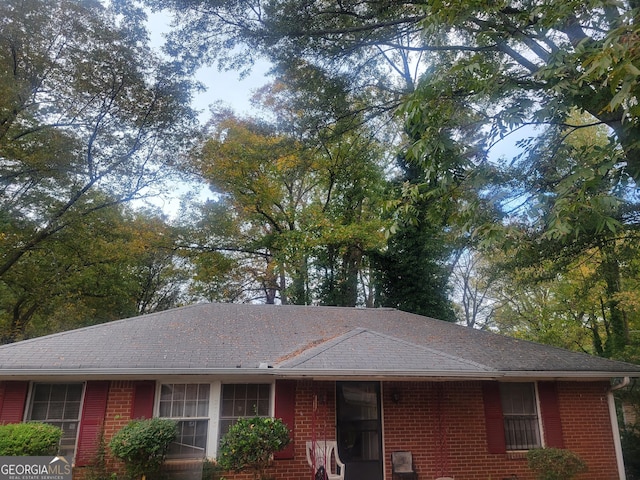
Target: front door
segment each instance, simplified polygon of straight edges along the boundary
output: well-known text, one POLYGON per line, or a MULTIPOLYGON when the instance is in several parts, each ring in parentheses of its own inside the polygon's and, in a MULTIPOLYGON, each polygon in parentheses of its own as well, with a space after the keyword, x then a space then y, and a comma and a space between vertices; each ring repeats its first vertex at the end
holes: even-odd
POLYGON ((346 471, 345 480, 383 480, 382 443, 380 400, 380 382, 337 382, 336 386, 337 396, 337 423, 338 449, 340 457, 346 465, 346 471))

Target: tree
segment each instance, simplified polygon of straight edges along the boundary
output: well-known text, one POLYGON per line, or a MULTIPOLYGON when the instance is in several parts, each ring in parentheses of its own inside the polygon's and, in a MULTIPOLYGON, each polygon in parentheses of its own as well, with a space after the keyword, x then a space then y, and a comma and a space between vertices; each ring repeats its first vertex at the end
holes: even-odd
POLYGON ((378 2, 342 2, 334 6, 316 0, 302 4, 290 0, 196 3, 200 8, 189 9, 194 3, 180 0, 149 0, 153 6, 188 9, 176 35, 188 39, 180 53, 193 60, 198 57, 232 67, 245 65, 261 54, 283 69, 302 64, 318 68, 330 79, 341 79, 351 93, 359 87, 373 99, 373 91, 380 94, 379 104, 365 101, 366 106, 385 105, 389 112, 401 104, 398 114, 404 120, 402 161, 423 171, 400 190, 397 218, 408 224, 423 223, 440 209, 439 225, 450 232, 457 227, 456 248, 465 248, 469 242, 500 242, 507 252, 517 240, 535 250, 542 240, 546 252, 565 266, 595 248, 602 261, 598 270, 607 286, 605 306, 615 352, 628 345, 628 320, 620 309, 620 272, 618 232, 626 239, 633 238, 637 215, 633 188, 640 176, 637 67, 638 53, 633 40, 638 36, 637 2, 530 0, 514 5, 508 2, 445 2, 434 0, 416 3, 378 2), (518 130, 535 126, 541 129, 519 145, 525 153, 496 161, 487 156, 492 147, 518 130), (592 124, 605 126, 607 143, 577 146, 569 140, 592 124), (194 33, 221 31, 224 36, 203 44, 194 33), (588 122, 574 122, 575 111, 591 115, 588 122), (236 48, 219 54, 216 42, 225 42, 236 48), (418 81, 409 81, 408 70, 422 74, 418 81))
POLYGON ((487 269, 491 264, 481 253, 473 249, 469 248, 461 251, 453 265, 450 281, 452 292, 451 296, 454 307, 457 322, 472 328, 485 329, 491 327, 497 302, 494 296, 494 288, 497 280, 487 269))
MULTIPOLYGON (((238 66, 262 54, 278 62, 295 56, 340 71, 349 66, 380 64, 371 60, 374 55, 386 61, 385 48, 393 48, 398 52, 432 53, 426 61, 432 65, 425 82, 433 75, 450 79, 448 92, 439 90, 433 94, 464 96, 468 101, 487 106, 485 120, 498 136, 525 122, 544 123, 562 121, 562 113, 573 107, 586 111, 611 128, 624 151, 630 173, 637 179, 640 171, 636 153, 639 132, 636 118, 640 110, 633 98, 638 95, 637 68, 638 53, 633 46, 637 34, 636 5, 633 1, 616 4, 603 0, 581 1, 549 1, 529 0, 514 6, 506 2, 445 2, 438 0, 419 2, 342 2, 333 8, 318 0, 301 4, 292 0, 196 3, 179 0, 151 0, 151 5, 183 12, 179 37, 184 49, 173 43, 175 50, 193 60, 197 58, 216 59, 228 66, 238 66), (203 35, 215 32, 221 35, 203 35)), ((352 78, 373 78, 352 67, 352 78)), ((423 61, 421 57, 404 63, 408 66, 423 61)))
MULTIPOLYGON (((192 86, 176 62, 163 62, 147 48, 145 33, 140 27, 141 18, 124 21, 117 8, 107 9, 98 2, 86 2, 29 0, 2 2, 0 15, 4 20, 0 43, 0 223, 0 288, 4 318, 13 318, 8 339, 13 339, 45 304, 36 299, 48 285, 55 285, 51 296, 62 297, 71 293, 57 289, 67 283, 69 272, 61 268, 73 248, 86 246, 103 239, 86 235, 111 213, 101 215, 120 204, 154 194, 174 170, 175 155, 183 149, 194 116, 188 106, 192 86)), ((71 262, 78 268, 82 262, 71 262)))
POLYGON ((186 280, 175 251, 171 229, 156 217, 131 212, 122 206, 111 206, 85 217, 84 223, 62 231, 47 242, 46 247, 29 253, 13 268, 5 274, 0 295, 0 342, 7 343, 26 338, 155 311, 179 305, 186 280))
POLYGON ((620 150, 606 140, 606 133, 592 125, 589 118, 573 115, 570 120, 571 127, 551 129, 545 134, 544 141, 555 148, 535 148, 517 166, 519 173, 512 173, 511 178, 518 180, 511 197, 526 198, 530 189, 536 195, 511 212, 510 223, 502 234, 508 241, 499 241, 505 253, 494 255, 494 265, 500 266, 500 275, 509 281, 503 288, 510 300, 501 313, 503 323, 509 316, 513 321, 520 316, 518 312, 537 312, 538 334, 543 337, 550 333, 559 337, 566 336, 560 330, 542 328, 543 324, 577 324, 588 333, 593 343, 588 350, 599 355, 627 357, 631 345, 630 326, 638 322, 632 290, 636 284, 637 272, 633 266, 640 252, 636 249, 638 234, 638 199, 634 191, 628 188, 628 177, 614 166, 619 162, 620 150), (545 292, 544 301, 537 297, 538 308, 523 308, 525 302, 534 297, 525 292, 545 292))
MULTIPOLYGON (((197 261, 201 273, 211 265, 225 266, 237 272, 242 269, 253 278, 253 282, 239 280, 229 290, 237 299, 240 283, 258 283, 266 301, 301 304, 316 303, 351 305, 363 301, 358 288, 363 258, 368 250, 376 247, 381 239, 381 224, 377 212, 380 206, 375 190, 382 180, 377 161, 375 143, 368 138, 360 136, 319 138, 313 131, 302 131, 292 120, 271 124, 253 119, 241 119, 229 114, 217 123, 215 133, 194 156, 193 164, 221 198, 207 208, 210 220, 202 223, 208 232, 200 242, 201 247, 210 251, 197 261)), ((285 108, 275 108, 276 113, 286 114, 285 108)))

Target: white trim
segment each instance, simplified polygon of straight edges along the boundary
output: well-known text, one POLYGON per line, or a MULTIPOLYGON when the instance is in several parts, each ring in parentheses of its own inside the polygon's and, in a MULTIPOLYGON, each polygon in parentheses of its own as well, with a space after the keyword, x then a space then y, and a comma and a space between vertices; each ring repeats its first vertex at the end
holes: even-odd
MULTIPOLYGON (((273 379, 258 378, 250 381, 242 377, 228 378, 223 381, 219 379, 213 380, 200 377, 191 378, 187 377, 180 377, 179 379, 168 377, 155 380, 156 384, 156 392, 154 397, 153 416, 158 418, 159 414, 161 391, 162 385, 175 384, 209 384, 209 395, 207 441, 205 453, 207 458, 216 458, 219 438, 220 428, 222 388, 222 384, 260 384, 269 385, 269 416, 273 417, 275 410, 275 384, 273 379)), ((169 458, 169 463, 173 460, 169 458)))
POLYGON ((206 453, 208 458, 216 458, 217 454, 218 441, 217 441, 219 434, 219 425, 221 405, 222 382, 218 380, 211 383, 210 391, 211 393, 209 408, 210 414, 210 418, 207 442, 207 446, 206 453))
POLYGON ((616 456, 619 478, 619 480, 626 480, 626 475, 622 450, 620 435, 616 412, 615 401, 613 393, 610 390, 607 395, 609 412, 616 456))
POLYGON ((546 441, 545 443, 546 433, 544 429, 544 424, 542 414, 538 385, 537 381, 534 382, 534 392, 536 404, 536 413, 538 421, 538 429, 539 441, 540 447, 546 447, 546 441))
MULTIPOLYGON (((96 380, 100 379, 117 380, 145 380, 152 377, 175 376, 191 377, 196 376, 217 376, 235 378, 249 376, 254 378, 248 383, 260 383, 262 379, 284 378, 329 380, 352 379, 356 378, 368 381, 396 379, 414 380, 493 380, 504 379, 528 381, 539 380, 556 380, 561 379, 587 381, 609 380, 624 377, 640 378, 640 372, 618 371, 518 371, 478 370, 474 371, 438 370, 429 371, 421 370, 366 370, 344 369, 318 370, 278 368, 187 368, 87 368, 53 369, 40 368, 36 369, 3 369, 0 373, 0 380, 32 380, 36 378, 49 379, 54 376, 63 379, 82 376, 83 380, 96 380)), ((270 383, 263 379, 261 383, 270 383)))

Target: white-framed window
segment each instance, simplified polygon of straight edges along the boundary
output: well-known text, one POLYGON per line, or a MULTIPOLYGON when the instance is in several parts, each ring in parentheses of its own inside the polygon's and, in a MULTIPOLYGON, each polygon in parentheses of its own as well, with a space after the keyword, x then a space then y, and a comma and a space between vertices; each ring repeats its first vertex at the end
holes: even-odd
POLYGON ((159 409, 159 417, 175 419, 178 424, 178 433, 176 439, 171 445, 167 454, 167 458, 202 458, 206 456, 209 424, 210 384, 206 383, 193 384, 179 383, 162 384, 160 388, 159 409))
POLYGON ((158 382, 155 409, 155 415, 161 418, 170 418, 178 421, 178 435, 175 442, 170 447, 167 458, 172 459, 209 457, 215 458, 220 439, 237 419, 244 416, 268 416, 272 414, 273 401, 271 384, 229 383, 199 381, 198 383, 184 383, 158 382))
POLYGON ((221 404, 219 422, 219 441, 229 429, 239 418, 259 416, 266 417, 270 415, 271 384, 240 384, 231 383, 222 385, 221 396, 221 404))
POLYGON ((58 454, 72 459, 75 451, 81 412, 82 399, 84 383, 33 383, 27 416, 27 421, 39 421, 60 427, 63 431, 58 454))
POLYGON ((506 450, 526 450, 541 447, 540 421, 538 413, 538 409, 535 382, 520 382, 518 383, 500 383, 500 391, 504 422, 506 450))

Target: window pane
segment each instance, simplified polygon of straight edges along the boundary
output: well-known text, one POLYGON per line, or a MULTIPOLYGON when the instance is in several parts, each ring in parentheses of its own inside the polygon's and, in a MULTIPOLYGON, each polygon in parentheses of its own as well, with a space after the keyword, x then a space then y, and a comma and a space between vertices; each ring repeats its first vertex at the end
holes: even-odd
POLYGON ((270 384, 224 384, 222 387, 220 419, 220 438, 222 438, 229 428, 238 418, 256 416, 261 416, 265 417, 269 415, 270 399, 270 384))
POLYGON ((65 406, 64 414, 62 418, 66 420, 69 419, 75 419, 79 418, 80 408, 80 402, 67 402, 65 406))
POLYGON ((259 416, 267 416, 269 413, 269 400, 267 399, 261 399, 258 401, 257 414, 259 416))
POLYGON ((161 390, 160 401, 163 402, 163 401, 170 402, 172 399, 172 386, 170 385, 163 385, 161 386, 161 390))
POLYGON ((185 399, 186 385, 184 384, 174 384, 173 387, 173 400, 174 402, 178 401, 182 401, 185 399))
POLYGON ((189 400, 185 402, 184 412, 184 416, 187 417, 194 417, 196 416, 197 408, 197 403, 194 401, 189 401, 189 400))
POLYGON ((48 419, 55 420, 60 420, 63 418, 64 406, 64 402, 50 402, 49 405, 48 419))
POLYGON ((502 383, 500 387, 502 405, 504 417, 504 424, 506 444, 508 450, 525 450, 541 446, 536 403, 535 388, 534 383, 502 383))
POLYGON ((233 399, 223 399, 222 403, 221 412, 221 416, 226 417, 232 417, 234 411, 233 406, 234 404, 233 399))
POLYGON ((43 385, 35 385, 34 388, 33 398, 34 402, 48 402, 49 399, 51 386, 49 385, 43 385))
POLYGON ((48 405, 45 403, 39 403, 33 405, 30 419, 38 421, 39 420, 46 420, 47 418, 48 405))
POLYGON ((32 394, 32 401, 28 420, 42 421, 62 428, 63 434, 58 453, 62 455, 72 456, 74 452, 80 413, 80 407, 83 388, 83 384, 34 384, 32 394))
POLYGON ((204 458, 206 450, 206 436, 208 428, 208 420, 192 420, 190 421, 182 421, 178 423, 178 434, 176 439, 170 446, 167 457, 171 458, 204 458))
POLYGON ((201 458, 205 456, 207 442, 209 394, 210 388, 208 384, 167 384, 161 386, 161 393, 159 405, 160 417, 183 419, 178 422, 178 434, 176 439, 171 445, 167 454, 168 458, 201 458))

